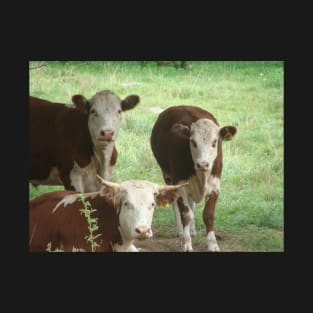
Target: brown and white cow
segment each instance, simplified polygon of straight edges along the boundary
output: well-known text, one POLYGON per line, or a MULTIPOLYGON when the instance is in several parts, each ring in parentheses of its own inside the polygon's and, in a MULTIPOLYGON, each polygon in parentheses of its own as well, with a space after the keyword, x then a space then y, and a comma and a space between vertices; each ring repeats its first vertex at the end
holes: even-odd
POLYGON ((205 204, 203 212, 203 220, 206 226, 206 236, 208 251, 220 251, 215 235, 213 227, 215 209, 215 205, 220 191, 220 182, 223 162, 222 159, 222 140, 231 140, 238 130, 233 126, 226 126, 221 128, 213 115, 200 107, 180 105, 171 107, 163 111, 159 116, 153 128, 151 136, 151 145, 153 153, 162 171, 164 179, 167 184, 178 184, 182 181, 189 180, 189 185, 179 190, 180 197, 173 204, 176 230, 177 234, 183 237, 183 251, 192 251, 192 243, 190 234, 195 234, 194 218, 194 211, 195 203, 199 203, 205 197, 205 204))
MULTIPOLYGON (((146 181, 138 180, 125 181, 119 184, 101 180, 105 187, 102 191, 83 194, 86 199, 96 211, 92 213, 92 217, 97 219, 98 230, 92 234, 96 236, 102 234, 95 239, 98 245, 97 252, 133 252, 138 251, 133 243, 135 239, 144 239, 152 236, 151 224, 155 205, 160 206, 173 201, 178 195, 177 191, 182 185, 172 186, 160 185, 146 181)), ((51 249, 61 248, 66 252, 72 251, 73 247, 91 252, 91 247, 85 238, 89 233, 86 217, 79 212, 83 207, 82 201, 78 201, 82 194, 72 191, 53 191, 42 195, 30 201, 29 217, 29 251, 46 251, 48 244, 51 243, 51 249)))
POLYGON ((88 100, 82 95, 73 95, 72 100, 74 105, 70 107, 64 104, 51 102, 30 96, 29 129, 30 155, 30 181, 34 186, 41 185, 64 185, 66 190, 74 190, 80 192, 89 192, 98 190, 102 187, 95 175, 100 175, 107 180, 111 180, 112 170, 117 158, 117 152, 115 145, 120 126, 123 111, 134 108, 139 103, 139 96, 131 95, 122 100, 115 94, 107 89, 96 94, 88 100))

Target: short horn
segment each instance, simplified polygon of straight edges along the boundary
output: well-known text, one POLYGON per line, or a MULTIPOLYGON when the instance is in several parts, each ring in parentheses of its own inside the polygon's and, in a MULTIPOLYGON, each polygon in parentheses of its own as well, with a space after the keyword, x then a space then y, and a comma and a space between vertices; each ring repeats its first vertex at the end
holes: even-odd
POLYGON ((187 181, 186 183, 184 183, 177 185, 158 185, 158 190, 159 192, 166 191, 176 190, 180 188, 189 184, 187 181))
POLYGON ((98 179, 102 182, 102 184, 108 187, 109 187, 119 190, 120 188, 120 184, 115 183, 104 180, 102 177, 97 174, 98 179))

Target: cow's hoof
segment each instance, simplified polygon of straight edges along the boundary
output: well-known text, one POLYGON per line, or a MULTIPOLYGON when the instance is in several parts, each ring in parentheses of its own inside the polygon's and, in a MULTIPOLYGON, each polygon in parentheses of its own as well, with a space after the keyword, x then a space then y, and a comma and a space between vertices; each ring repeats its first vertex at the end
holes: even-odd
POLYGON ((220 249, 217 243, 209 243, 208 246, 208 251, 211 252, 220 252, 220 249))
POLYGON ((193 252, 193 249, 191 244, 184 244, 183 247, 183 251, 186 252, 193 252))

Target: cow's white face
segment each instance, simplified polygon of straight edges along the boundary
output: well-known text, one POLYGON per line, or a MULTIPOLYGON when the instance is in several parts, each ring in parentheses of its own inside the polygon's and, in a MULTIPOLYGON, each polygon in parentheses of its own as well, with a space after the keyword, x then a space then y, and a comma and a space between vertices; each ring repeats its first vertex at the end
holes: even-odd
POLYGON ((88 125, 91 137, 93 142, 95 146, 101 147, 105 147, 109 142, 117 140, 116 139, 119 131, 122 115, 121 99, 116 95, 109 91, 102 91, 93 96, 89 101, 89 110, 88 125))
POLYGON ((134 108, 139 103, 140 99, 138 95, 130 95, 122 100, 112 92, 108 90, 104 90, 95 94, 89 101, 82 95, 73 95, 72 100, 76 108, 77 109, 84 114, 88 114, 88 127, 94 146, 104 149, 108 144, 110 142, 114 142, 117 137, 121 121, 121 112, 134 108))
POLYGON ((136 180, 122 182, 120 185, 121 187, 120 193, 119 220, 121 234, 124 239, 129 240, 140 238, 150 238, 153 234, 151 228, 151 226, 157 194, 158 194, 157 185, 149 182, 136 180))
POLYGON ((208 119, 200 119, 191 124, 190 131, 190 147, 192 158, 194 162, 195 168, 197 170, 207 171, 211 172, 214 162, 217 156, 217 152, 219 137, 219 132, 220 128, 212 121, 208 119))

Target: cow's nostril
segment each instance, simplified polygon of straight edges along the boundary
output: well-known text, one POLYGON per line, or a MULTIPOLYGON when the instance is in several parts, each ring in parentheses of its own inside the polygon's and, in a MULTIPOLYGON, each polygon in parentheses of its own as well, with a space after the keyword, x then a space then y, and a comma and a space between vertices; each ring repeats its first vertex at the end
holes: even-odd
POLYGON ((150 232, 150 228, 144 227, 138 227, 135 229, 137 233, 142 235, 143 234, 149 233, 150 232))
POLYGON ((209 168, 209 163, 207 162, 202 162, 200 163, 196 163, 197 170, 198 169, 204 169, 205 170, 209 168))
POLYGON ((114 131, 112 130, 101 130, 100 133, 101 136, 104 137, 106 138, 104 139, 112 139, 113 135, 114 135, 114 131))

